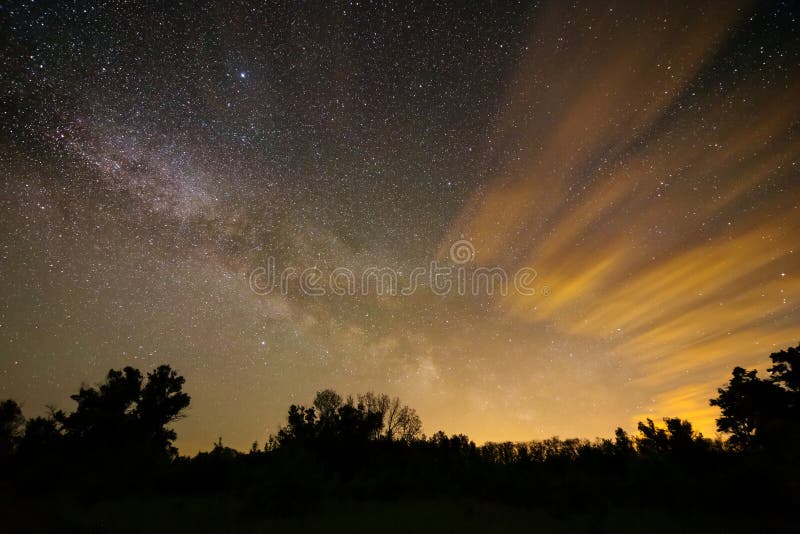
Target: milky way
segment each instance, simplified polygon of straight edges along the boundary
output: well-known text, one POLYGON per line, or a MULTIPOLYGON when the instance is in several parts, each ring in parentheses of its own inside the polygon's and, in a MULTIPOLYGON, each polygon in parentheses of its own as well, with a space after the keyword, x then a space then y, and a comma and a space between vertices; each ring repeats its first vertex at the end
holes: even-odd
POLYGON ((437 3, 214 4, 150 6, 112 2, 50 5, 23 3, 2 6, 1 140, 0 396, 21 400, 27 415, 42 413, 47 405, 70 408, 68 397, 83 382, 96 382, 110 367, 172 365, 184 375, 193 400, 190 415, 177 426, 182 453, 209 448, 217 436, 242 449, 274 432, 291 402, 305 402, 326 386, 349 394, 372 389, 398 395, 421 414, 425 431, 465 432, 478 441, 610 434, 617 424, 630 429, 641 417, 682 416, 712 434, 715 412, 707 403, 734 365, 762 366, 771 351, 800 341, 800 258, 796 252, 800 225, 800 41, 796 7, 779 3, 643 6, 638 3, 513 3, 463 7, 437 3), (353 270, 387 266, 403 274, 448 258, 451 245, 462 239, 475 246, 470 268, 535 269, 537 293, 435 295, 425 283, 413 295, 307 295, 297 290, 259 295, 251 286, 251 273, 272 257, 280 267, 353 270))

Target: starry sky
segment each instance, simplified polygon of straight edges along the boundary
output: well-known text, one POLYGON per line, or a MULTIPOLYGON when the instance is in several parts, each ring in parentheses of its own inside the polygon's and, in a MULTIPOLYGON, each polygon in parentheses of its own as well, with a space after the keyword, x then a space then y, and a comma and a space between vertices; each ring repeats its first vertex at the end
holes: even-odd
POLYGON ((20 400, 27 416, 44 414, 46 404, 71 409, 70 394, 125 364, 148 370, 167 362, 185 376, 193 406, 177 427, 182 454, 210 448, 218 436, 241 449, 277 430, 290 403, 307 402, 326 386, 346 394, 374 390, 399 396, 418 411, 426 431, 466 432, 474 441, 609 436, 617 425, 630 429, 643 417, 681 416, 713 436, 715 411, 707 403, 735 365, 765 368, 768 353, 800 342, 800 8, 790 3, 646 2, 285 2, 24 2, 0 3, 0 396, 20 400), (451 245, 466 239, 474 250, 466 268, 535 269, 536 294, 434 294, 424 282, 413 294, 308 295, 296 289, 263 295, 252 289, 252 272, 272 257, 279 267, 364 270, 377 265, 406 274, 433 261, 452 262, 451 245))

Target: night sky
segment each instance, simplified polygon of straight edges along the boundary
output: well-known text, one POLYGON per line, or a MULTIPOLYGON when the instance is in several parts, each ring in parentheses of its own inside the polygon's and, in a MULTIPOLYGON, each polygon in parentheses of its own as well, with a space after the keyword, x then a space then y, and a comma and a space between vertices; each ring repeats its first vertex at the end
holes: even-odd
POLYGON ((268 3, 3 2, 0 8, 0 397, 19 400, 27 416, 43 414, 47 405, 72 409, 69 394, 126 364, 146 371, 167 362, 185 376, 193 405, 176 428, 183 454, 209 448, 218 437, 241 449, 277 430, 290 403, 307 402, 327 386, 346 394, 374 390, 399 396, 418 411, 426 431, 464 432, 476 441, 606 435, 646 417, 681 416, 713 436, 715 411, 707 403, 735 365, 763 368, 769 353, 800 342, 800 8, 790 3, 614 2, 501 3, 332 2, 268 3), (305 295, 298 286, 264 295, 252 289, 252 273, 270 258, 282 269, 393 268, 402 275, 436 261, 455 266, 535 270, 535 294, 436 294, 426 282, 412 294, 305 295), (463 239, 475 249, 464 264, 451 257, 451 245, 463 239))

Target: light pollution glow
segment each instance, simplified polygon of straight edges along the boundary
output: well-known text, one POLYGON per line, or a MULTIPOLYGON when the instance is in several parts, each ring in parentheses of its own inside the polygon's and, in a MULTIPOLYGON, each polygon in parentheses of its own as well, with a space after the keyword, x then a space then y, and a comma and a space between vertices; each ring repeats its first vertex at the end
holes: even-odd
POLYGON ((533 149, 498 173, 498 177, 474 197, 443 244, 460 235, 471 236, 482 259, 534 266, 554 292, 548 299, 534 300, 514 294, 496 303, 496 311, 512 320, 550 326, 550 334, 605 344, 631 373, 630 387, 650 391, 650 402, 640 406, 625 423, 668 415, 688 418, 705 433, 713 435, 716 412, 707 404, 734 364, 763 368, 768 352, 797 343, 797 299, 800 283, 795 275, 800 218, 797 183, 800 142, 791 132, 800 115, 798 79, 778 80, 768 86, 744 75, 714 95, 696 95, 688 84, 726 42, 725 31, 742 16, 742 11, 716 5, 701 16, 683 17, 641 9, 626 12, 641 23, 651 17, 665 23, 646 35, 613 19, 559 38, 552 34, 563 31, 566 8, 557 8, 534 31, 529 59, 509 86, 522 92, 499 129, 516 144, 521 137, 533 149), (762 186, 773 181, 788 184, 772 191, 762 186), (588 65, 578 59, 590 55, 588 65))

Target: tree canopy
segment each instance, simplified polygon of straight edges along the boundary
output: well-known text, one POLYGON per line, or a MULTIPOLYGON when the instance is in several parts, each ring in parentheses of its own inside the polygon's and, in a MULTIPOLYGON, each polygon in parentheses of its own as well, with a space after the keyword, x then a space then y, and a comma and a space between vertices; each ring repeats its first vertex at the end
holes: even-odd
POLYGON ((185 380, 167 365, 161 365, 143 377, 139 370, 129 367, 119 370, 109 370, 105 380, 95 387, 83 386, 70 398, 78 404, 73 411, 53 410, 50 417, 36 417, 25 422, 20 413, 18 426, 24 423, 24 432, 18 442, 21 452, 28 455, 51 448, 58 448, 71 454, 98 460, 173 457, 178 453, 173 444, 177 434, 168 425, 183 416, 190 403, 190 396, 182 391, 185 380))
POLYGON ((280 429, 276 438, 278 443, 285 444, 336 442, 358 443, 378 439, 408 441, 418 438, 421 434, 421 421, 414 410, 402 404, 397 396, 392 399, 388 395, 369 392, 345 399, 332 389, 317 392, 310 408, 300 405, 291 405, 287 417, 287 425, 280 429))
POLYGON ((740 450, 766 450, 794 454, 796 440, 800 435, 800 346, 770 354, 772 365, 768 370, 768 378, 759 378, 757 370, 747 370, 738 366, 733 369, 732 376, 727 385, 719 389, 717 397, 710 400, 710 405, 720 407, 721 417, 717 419, 717 429, 730 436, 728 443, 734 448, 740 450))

